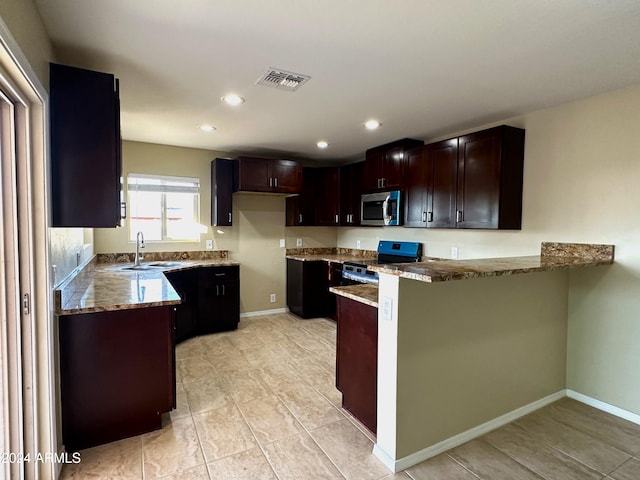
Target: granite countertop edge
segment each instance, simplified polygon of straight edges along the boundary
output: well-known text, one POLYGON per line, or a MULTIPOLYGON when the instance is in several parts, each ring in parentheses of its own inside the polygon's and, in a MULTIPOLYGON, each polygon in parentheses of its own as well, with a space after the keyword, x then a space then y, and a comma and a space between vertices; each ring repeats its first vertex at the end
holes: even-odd
POLYGON ((181 304, 180 297, 164 273, 213 266, 240 266, 239 262, 229 260, 227 251, 216 251, 212 252, 196 252, 191 259, 189 254, 163 254, 151 255, 142 262, 143 265, 160 261, 174 262, 178 264, 143 270, 127 270, 121 269, 133 261, 128 254, 96 255, 81 269, 54 289, 54 312, 58 315, 70 315, 103 312, 181 304), (197 253, 203 253, 202 258, 197 253))

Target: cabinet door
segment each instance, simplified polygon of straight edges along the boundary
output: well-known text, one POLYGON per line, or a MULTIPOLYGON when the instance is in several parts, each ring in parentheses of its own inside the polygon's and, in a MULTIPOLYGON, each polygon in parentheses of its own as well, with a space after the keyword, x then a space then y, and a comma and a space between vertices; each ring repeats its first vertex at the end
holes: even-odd
POLYGON ((268 159, 253 157, 237 157, 237 163, 238 174, 237 183, 237 190, 244 191, 269 192, 272 191, 272 187, 269 183, 270 175, 270 162, 268 159))
POLYGON ((317 192, 315 200, 316 210, 316 225, 327 226, 335 226, 340 224, 340 171, 338 167, 326 167, 316 169, 317 179, 317 192))
POLYGON ((500 131, 495 129, 483 131, 459 137, 458 170, 457 201, 457 228, 498 228, 500 191, 500 160, 501 156, 500 131))
POLYGON ((224 159, 216 159, 211 162, 211 226, 232 226, 232 209, 233 173, 234 169, 232 160, 224 159))
POLYGON ((175 330, 176 344, 194 336, 197 334, 198 282, 198 275, 197 270, 183 270, 172 272, 165 272, 165 275, 181 298, 182 303, 175 306, 175 330))
POLYGON ((328 290, 328 264, 324 261, 301 261, 288 258, 287 263, 287 305, 291 312, 303 318, 323 317, 330 313, 331 305, 331 295, 328 290))
POLYGON ((427 148, 427 156, 430 171, 428 181, 429 187, 427 205, 427 228, 456 228, 456 201, 458 154, 458 138, 430 144, 427 148))
POLYGON ((199 269, 198 313, 198 332, 202 334, 230 330, 237 328, 239 317, 239 268, 235 266, 225 266, 223 267, 212 267, 199 269), (230 319, 235 317, 235 322, 230 319))
POLYGON ((319 169, 305 167, 303 170, 303 186, 302 193, 296 196, 287 197, 285 202, 286 210, 286 226, 315 226, 315 211, 317 203, 316 193, 317 185, 315 172, 319 169))
POLYGON ((340 172, 340 195, 341 205, 340 209, 341 217, 341 225, 350 226, 356 226, 360 224, 360 208, 361 196, 363 189, 364 162, 359 162, 341 167, 340 172))
POLYGON ((50 65, 50 94, 52 221, 52 227, 82 227, 113 228, 121 223, 121 150, 119 104, 117 81, 114 75, 55 64, 50 65))
POLYGON ((297 162, 286 160, 270 160, 270 181, 274 191, 281 193, 298 193, 302 192, 303 175, 301 166, 297 162))
POLYGON ((405 148, 402 146, 398 146, 390 149, 385 152, 383 163, 382 188, 386 190, 397 190, 402 188, 403 184, 403 176, 405 160, 405 148))
POLYGON ((427 202, 428 190, 431 176, 429 170, 432 165, 428 160, 426 147, 418 147, 408 152, 407 157, 405 188, 405 216, 404 227, 427 227, 427 202))
POLYGON ((382 190, 382 186, 383 168, 385 156, 385 152, 382 148, 378 147, 366 151, 366 158, 364 166, 363 191, 368 192, 382 190))

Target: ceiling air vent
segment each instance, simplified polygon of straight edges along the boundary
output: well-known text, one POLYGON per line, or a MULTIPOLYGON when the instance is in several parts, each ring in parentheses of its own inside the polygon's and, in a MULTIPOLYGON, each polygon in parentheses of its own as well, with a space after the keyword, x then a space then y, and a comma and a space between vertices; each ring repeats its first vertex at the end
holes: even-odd
POLYGON ((300 86, 308 81, 311 78, 308 76, 273 68, 268 68, 262 76, 258 80, 255 84, 272 87, 288 91, 296 91, 300 86))

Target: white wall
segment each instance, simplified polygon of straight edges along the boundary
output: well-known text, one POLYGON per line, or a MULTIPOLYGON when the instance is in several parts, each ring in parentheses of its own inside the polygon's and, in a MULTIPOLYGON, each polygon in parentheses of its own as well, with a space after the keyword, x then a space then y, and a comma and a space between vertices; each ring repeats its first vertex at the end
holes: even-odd
POLYGON ((339 229, 337 246, 354 248, 357 239, 362 239, 362 248, 375 248, 378 238, 419 241, 424 243, 426 255, 450 257, 452 246, 458 246, 460 258, 489 257, 538 254, 541 241, 556 241, 615 244, 616 248, 615 266, 573 271, 570 276, 568 363, 568 388, 640 415, 640 389, 637 385, 637 367, 640 363, 640 136, 640 85, 498 122, 526 128, 523 212, 522 231, 458 231, 454 229, 430 230, 391 227, 370 229, 361 228, 339 229))

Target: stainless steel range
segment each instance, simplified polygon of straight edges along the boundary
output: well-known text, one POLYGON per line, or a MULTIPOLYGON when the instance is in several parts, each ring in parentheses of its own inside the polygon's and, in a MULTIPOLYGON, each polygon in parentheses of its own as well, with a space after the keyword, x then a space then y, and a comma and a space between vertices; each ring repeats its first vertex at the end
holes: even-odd
POLYGON ((381 240, 378 245, 377 252, 378 254, 377 259, 368 259, 361 262, 344 262, 342 271, 343 285, 363 283, 378 284, 378 274, 368 269, 371 264, 404 263, 420 262, 422 255, 422 244, 415 242, 408 242, 381 240))

